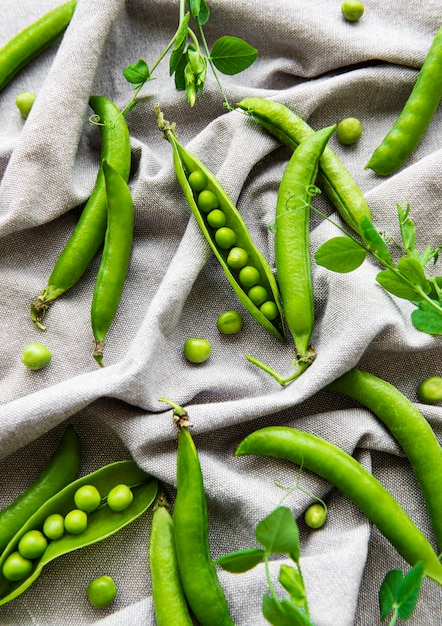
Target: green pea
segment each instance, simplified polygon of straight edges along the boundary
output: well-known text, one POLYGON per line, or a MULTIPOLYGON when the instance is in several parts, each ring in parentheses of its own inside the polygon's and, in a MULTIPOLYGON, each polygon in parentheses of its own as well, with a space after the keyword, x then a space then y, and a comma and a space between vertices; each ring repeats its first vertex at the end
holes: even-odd
POLYGON ((227 265, 233 269, 240 269, 246 265, 248 260, 248 255, 247 251, 242 248, 238 247, 233 247, 229 252, 227 259, 227 265))
POLYGON ((218 208, 219 204, 218 198, 210 189, 205 189, 199 193, 197 203, 201 211, 207 213, 214 209, 218 208))
POLYGON ((259 307, 260 312, 267 318, 267 319, 272 320, 276 318, 278 314, 278 310, 275 302, 269 300, 265 302, 259 307))
POLYGON ((95 486, 91 485, 83 485, 75 492, 74 497, 74 501, 77 508, 83 511, 87 512, 91 512, 96 509, 100 505, 101 501, 101 497, 99 492, 95 486))
POLYGON ((43 526, 43 532, 49 540, 55 540, 60 539, 65 534, 64 517, 60 514, 55 513, 48 516, 45 520, 43 526))
POLYGON ((251 301, 257 306, 259 306, 268 299, 268 292, 266 288, 261 285, 255 285, 250 288, 248 292, 248 296, 251 301))
POLYGON ((427 403, 433 403, 442 401, 442 377, 438 376, 429 377, 420 383, 417 392, 419 399, 427 403))
POLYGON ((22 92, 17 95, 15 101, 21 115, 25 119, 27 118, 36 98, 36 93, 27 91, 26 92, 22 92))
POLYGON ((327 515, 327 511, 323 505, 319 503, 315 503, 308 507, 304 514, 304 518, 305 522, 309 527, 313 529, 317 529, 323 526, 326 520, 327 515))
POLYGON ((240 313, 234 310, 229 310, 220 314, 217 320, 217 327, 220 332, 227 335, 234 334, 238 332, 242 329, 243 325, 243 319, 240 313))
POLYGON ((129 486, 125 484, 119 484, 112 488, 107 497, 107 503, 109 507, 114 511, 123 511, 129 507, 133 500, 133 493, 129 486))
POLYGON ((95 608, 104 608, 113 602, 117 593, 117 588, 115 582, 110 576, 104 575, 92 580, 87 587, 87 595, 90 602, 95 608))
POLYGON ((210 226, 214 228, 220 228, 226 225, 226 217, 223 211, 219 209, 214 209, 208 213, 207 217, 207 221, 210 226))
POLYGON ((33 566, 32 561, 23 557, 17 550, 8 556, 5 561, 2 568, 2 573, 5 578, 10 581, 18 581, 28 576, 32 572, 33 566))
POLYGON ((359 0, 345 0, 341 6, 341 10, 343 15, 345 19, 352 22, 360 19, 364 12, 364 7, 363 3, 359 0))
POLYGON ((37 342, 34 342, 27 345, 23 351, 21 359, 23 364, 28 368, 32 370, 39 370, 43 368, 48 365, 52 357, 51 353, 47 347, 41 343, 37 342))
POLYGON ((236 233, 231 229, 227 227, 220 227, 215 233, 215 240, 218 246, 223 249, 228 249, 235 245, 237 238, 236 233))
POLYGON ((362 133, 362 125, 360 121, 356 118, 352 117, 348 117, 340 121, 337 126, 337 130, 336 130, 338 139, 341 143, 345 145, 349 145, 353 144, 361 137, 362 133))
POLYGON ((207 340, 200 338, 190 338, 185 341, 184 346, 184 354, 186 359, 192 363, 199 364, 205 362, 209 358, 211 350, 211 344, 207 340))
POLYGON ((42 532, 38 530, 32 530, 25 533, 18 543, 18 550, 22 557, 29 559, 33 559, 40 558, 47 548, 48 542, 46 538, 42 532))
POLYGON ((251 266, 245 266, 240 270, 239 275, 239 280, 242 285, 247 288, 251 287, 257 284, 261 279, 259 271, 255 267, 251 266))
POLYGON ((188 178, 188 182, 191 188, 196 192, 200 192, 206 188, 208 184, 208 179, 205 173, 200 170, 196 170, 190 173, 188 178))
POLYGON ((87 527, 87 514, 83 511, 79 509, 73 509, 66 514, 64 521, 65 529, 68 533, 76 535, 82 533, 87 527))

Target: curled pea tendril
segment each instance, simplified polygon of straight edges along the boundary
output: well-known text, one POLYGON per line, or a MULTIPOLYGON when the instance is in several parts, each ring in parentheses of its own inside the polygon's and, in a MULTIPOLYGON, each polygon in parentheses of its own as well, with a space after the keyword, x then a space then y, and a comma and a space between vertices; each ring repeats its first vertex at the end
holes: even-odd
POLYGON ((100 116, 97 114, 92 114, 88 119, 88 123, 92 126, 106 126, 110 128, 114 128, 115 126, 115 122, 110 120, 108 120, 101 122, 100 120, 100 116))
POLYGON ((276 220, 281 217, 299 210, 309 209, 313 208, 311 202, 313 198, 321 193, 321 191, 316 185, 312 184, 306 187, 307 198, 306 202, 302 197, 298 196, 296 199, 293 195, 287 201, 286 206, 286 210, 282 212, 271 221, 268 226, 268 230, 273 234, 275 234, 277 230, 276 220), (289 208, 291 204, 293 204, 298 201, 293 208, 289 208))

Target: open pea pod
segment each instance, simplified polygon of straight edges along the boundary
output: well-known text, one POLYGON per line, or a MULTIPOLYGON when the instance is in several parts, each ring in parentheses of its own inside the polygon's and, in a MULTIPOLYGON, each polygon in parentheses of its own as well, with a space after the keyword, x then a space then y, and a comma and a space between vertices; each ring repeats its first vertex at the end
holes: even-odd
POLYGON ((159 128, 173 147, 173 161, 176 175, 189 206, 206 239, 210 245, 235 293, 244 306, 256 321, 280 340, 284 340, 285 334, 283 321, 284 317, 277 283, 273 273, 265 258, 255 245, 252 240, 247 227, 240 213, 220 183, 211 171, 197 158, 181 145, 177 139, 173 130, 173 126, 164 121, 161 112, 157 110, 159 128), (225 216, 225 227, 233 230, 236 235, 235 247, 243 248, 248 253, 248 264, 259 271, 260 279, 258 283, 266 289, 272 302, 276 305, 277 315, 272 319, 267 318, 248 296, 247 288, 242 285, 239 279, 239 270, 232 269, 226 261, 230 250, 219 247, 215 239, 216 228, 211 227, 207 220, 207 214, 199 208, 196 199, 196 195, 189 183, 188 178, 191 173, 201 171, 207 178, 207 184, 206 189, 214 193, 225 216))
POLYGON ((71 483, 51 498, 35 512, 10 541, 0 558, 0 606, 20 596, 37 578, 45 565, 59 556, 105 539, 133 521, 146 511, 156 497, 158 486, 157 481, 147 474, 132 460, 114 462, 71 483), (40 559, 35 561, 33 570, 29 576, 16 582, 6 580, 1 572, 4 563, 9 554, 17 550, 18 542, 25 533, 33 529, 41 530, 45 520, 50 514, 58 513, 64 516, 75 507, 74 494, 81 485, 94 485, 102 497, 102 505, 88 515, 88 525, 84 531, 76 535, 66 533, 62 538, 51 541, 40 559), (125 484, 131 487, 134 496, 131 504, 123 511, 114 511, 106 504, 106 498, 111 489, 119 484, 125 484))

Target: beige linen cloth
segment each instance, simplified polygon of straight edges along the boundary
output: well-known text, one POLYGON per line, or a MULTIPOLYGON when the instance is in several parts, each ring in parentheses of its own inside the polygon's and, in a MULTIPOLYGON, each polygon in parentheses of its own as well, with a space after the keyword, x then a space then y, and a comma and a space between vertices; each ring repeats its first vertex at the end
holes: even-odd
MULTIPOLYGON (((254 528, 277 505, 284 493, 276 483, 294 486, 298 468, 276 460, 234 457, 234 450, 245 435, 264 425, 290 425, 320 435, 352 454, 390 490, 433 543, 423 500, 409 465, 392 437, 372 413, 348 399, 323 391, 324 386, 352 367, 363 368, 393 384, 417 405, 442 439, 442 406, 420 404, 415 393, 421 379, 441 372, 441 339, 418 332, 410 323, 411 305, 385 293, 374 280, 378 269, 369 259, 354 273, 337 275, 313 264, 317 327, 312 338, 319 357, 299 380, 284 388, 244 359, 248 352, 289 375, 294 350, 262 329, 240 305, 193 219, 174 174, 171 148, 157 129, 153 106, 159 102, 166 118, 177 123, 178 138, 216 174, 240 210, 255 242, 274 268, 272 224, 278 186, 291 153, 239 111, 226 111, 212 73, 192 110, 169 77, 167 59, 140 93, 140 103, 127 117, 131 137, 132 169, 129 181, 136 211, 133 253, 121 303, 105 347, 105 368, 99 369, 91 355, 90 304, 100 257, 96 258, 83 279, 49 309, 45 334, 33 327, 28 308, 43 287, 94 185, 100 150, 99 130, 88 123, 90 93, 106 96, 123 108, 133 93, 121 72, 141 57, 151 65, 174 35, 178 20, 178 0, 80 0, 64 39, 28 65, 0 95, 0 507, 5 506, 39 474, 68 422, 75 426, 83 443, 82 475, 112 461, 131 457, 161 481, 173 505, 175 493, 176 431, 169 408, 157 400, 163 395, 188 408, 201 461, 209 509, 212 556, 255 545, 254 528), (25 344, 42 340, 54 354, 50 366, 38 372, 27 371, 20 359, 25 344), (207 337, 213 352, 205 364, 194 366, 184 361, 182 346, 188 336, 207 337), (236 336, 221 336, 215 327, 218 314, 232 308, 244 315, 244 329, 236 336), (23 90, 37 91, 38 98, 26 123, 20 117, 13 100, 23 90)), ((383 179, 363 167, 401 110, 442 19, 439 0, 366 0, 364 17, 353 25, 342 18, 339 0, 244 0, 210 0, 211 17, 205 32, 210 45, 224 33, 244 38, 260 51, 255 65, 237 76, 221 78, 231 104, 249 96, 263 96, 287 104, 317 129, 351 115, 361 120, 365 131, 359 143, 345 148, 333 137, 330 142, 364 192, 378 229, 398 238, 396 203, 410 203, 420 247, 442 243, 441 171, 442 117, 440 108, 416 153, 396 175, 383 179)), ((108 540, 55 560, 20 598, 0 608, 1 625, 40 626, 92 624, 143 626, 154 624, 147 556, 151 511, 108 540), (103 574, 113 575, 119 590, 115 603, 101 611, 90 606, 84 593, 89 580, 103 574)), ((409 569, 397 552, 352 504, 325 481, 304 470, 300 485, 326 500, 330 511, 326 525, 319 531, 308 531, 301 515, 312 499, 298 490, 285 502, 299 519, 303 570, 313 623, 319 626, 372 626, 380 623, 376 594, 388 569, 409 569)), ((261 612, 261 597, 268 591, 262 566, 243 575, 219 573, 236 626, 266 625, 261 612)), ((0 7, 0 45, 57 4, 57 0, 2 0, 0 7)), ((441 592, 435 583, 425 581, 420 602, 409 625, 442 624, 441 592)), ((338 232, 333 226, 313 214, 311 234, 312 250, 338 232)), ((327 197, 319 196, 313 204, 339 221, 327 197)), ((276 578, 281 560, 274 559, 271 570, 276 578)))

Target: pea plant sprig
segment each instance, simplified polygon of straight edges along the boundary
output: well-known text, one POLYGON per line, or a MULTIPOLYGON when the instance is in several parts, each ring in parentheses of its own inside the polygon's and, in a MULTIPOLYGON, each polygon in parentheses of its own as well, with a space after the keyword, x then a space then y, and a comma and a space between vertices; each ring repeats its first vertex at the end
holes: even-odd
POLYGON ((410 204, 404 209, 401 205, 397 205, 401 243, 393 241, 403 255, 396 262, 387 244, 394 240, 382 236, 369 220, 362 221, 362 243, 339 226, 344 235, 332 238, 320 246, 314 255, 317 263, 332 271, 343 273, 351 272, 359 267, 369 254, 385 268, 377 274, 376 280, 384 289, 395 296, 409 301, 417 307, 411 314, 411 320, 415 328, 424 333, 435 335, 442 335, 442 277, 432 275, 428 267, 430 263, 436 264, 442 244, 433 249, 428 244, 421 254, 416 248, 416 227, 410 216, 410 204))
POLYGON ((385 576, 379 590, 379 607, 381 620, 383 621, 392 613, 388 626, 394 626, 399 618, 404 621, 408 620, 413 613, 419 598, 422 583, 424 576, 424 563, 420 561, 404 575, 402 571, 397 569, 391 570, 385 576))
POLYGON ((210 10, 205 0, 180 0, 180 11, 179 24, 176 32, 164 50, 150 68, 145 60, 141 59, 125 68, 123 74, 127 81, 132 85, 133 91, 132 97, 122 111, 125 116, 136 106, 138 95, 145 84, 152 79, 153 72, 170 51, 169 68, 169 74, 174 77, 175 85, 178 90, 184 90, 188 104, 192 107, 196 104, 198 92, 203 91, 207 73, 207 65, 209 65, 224 99, 224 106, 230 110, 233 109, 229 102, 217 72, 228 75, 234 75, 246 69, 256 60, 258 53, 256 49, 242 39, 232 36, 223 36, 216 40, 210 50, 203 29, 210 17, 210 10), (190 26, 191 18, 196 23, 198 36, 190 26), (186 3, 190 9, 186 11, 186 3))

